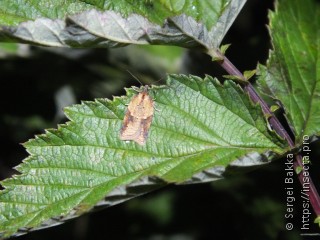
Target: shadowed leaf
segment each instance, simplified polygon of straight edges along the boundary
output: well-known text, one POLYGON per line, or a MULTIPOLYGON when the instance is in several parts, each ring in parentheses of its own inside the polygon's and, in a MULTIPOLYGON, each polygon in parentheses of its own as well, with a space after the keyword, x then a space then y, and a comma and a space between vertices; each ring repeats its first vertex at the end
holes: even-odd
POLYGON ((246 1, 244 0, 239 1, 235 0, 230 1, 220 0, 211 1, 187 0, 182 0, 173 4, 172 1, 141 1, 132 3, 122 0, 106 1, 99 4, 68 1, 61 1, 49 2, 45 0, 39 1, 33 1, 23 4, 19 1, 3 0, 0 4, 0 9, 4 9, 0 15, 0 37, 2 41, 12 40, 46 46, 71 47, 118 47, 130 44, 144 44, 173 45, 190 48, 197 47, 208 49, 218 48, 223 38, 246 1))

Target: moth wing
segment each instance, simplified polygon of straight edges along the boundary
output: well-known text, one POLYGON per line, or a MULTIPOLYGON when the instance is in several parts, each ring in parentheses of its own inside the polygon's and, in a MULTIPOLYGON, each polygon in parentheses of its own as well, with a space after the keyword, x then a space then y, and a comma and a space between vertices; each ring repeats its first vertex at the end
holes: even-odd
POLYGON ((154 114, 154 103, 153 99, 149 96, 147 92, 142 92, 133 97, 128 106, 128 110, 129 110, 131 115, 138 118, 145 119, 154 114))
POLYGON ((141 120, 132 116, 129 111, 128 111, 125 116, 122 127, 120 133, 120 139, 123 140, 134 140, 138 138, 140 134, 141 124, 141 120))
POLYGON ((136 139, 132 139, 136 142, 141 145, 144 145, 147 139, 149 131, 150 125, 151 127, 152 117, 154 116, 149 116, 149 117, 141 121, 141 128, 139 134, 139 135, 136 139))
POLYGON ((152 98, 148 94, 147 90, 144 91, 134 96, 130 102, 128 106, 126 114, 124 118, 122 127, 120 133, 120 140, 132 140, 141 145, 145 144, 148 134, 149 129, 151 125, 152 119, 154 112, 154 102, 152 98))

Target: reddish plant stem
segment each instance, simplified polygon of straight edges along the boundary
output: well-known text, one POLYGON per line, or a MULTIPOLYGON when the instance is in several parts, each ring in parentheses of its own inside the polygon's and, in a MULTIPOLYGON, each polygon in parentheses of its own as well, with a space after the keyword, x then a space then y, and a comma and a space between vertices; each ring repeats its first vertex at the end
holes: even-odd
MULTIPOLYGON (((261 105, 263 113, 268 116, 270 116, 268 119, 270 124, 275 131, 283 138, 287 141, 289 145, 292 149, 295 145, 293 140, 273 113, 270 109, 266 102, 261 98, 251 84, 249 82, 242 87, 248 94, 253 102, 261 105)), ((316 215, 320 217, 320 198, 316 188, 310 176, 303 168, 302 158, 301 154, 296 154, 296 159, 293 164, 295 169, 302 169, 297 175, 300 182, 303 188, 304 180, 304 174, 308 174, 309 180, 309 188, 307 193, 311 204, 313 208, 316 215)), ((224 56, 221 54, 218 55, 222 60, 217 61, 220 65, 228 74, 237 76, 245 80, 245 78, 241 72, 224 56)))

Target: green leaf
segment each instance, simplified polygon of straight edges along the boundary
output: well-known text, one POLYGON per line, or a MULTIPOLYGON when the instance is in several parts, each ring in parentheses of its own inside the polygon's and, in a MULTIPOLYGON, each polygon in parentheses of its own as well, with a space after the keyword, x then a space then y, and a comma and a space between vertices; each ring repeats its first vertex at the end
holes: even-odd
POLYGON ((220 51, 222 55, 226 55, 225 54, 227 50, 231 45, 232 44, 224 44, 226 45, 222 45, 220 48, 220 51))
POLYGON ((295 169, 296 174, 298 175, 303 171, 303 167, 299 166, 298 165, 295 169))
POLYGON ((88 2, 88 3, 60 0, 54 2, 45 0, 39 1, 30 1, 24 4, 17 0, 2 0, 0 4, 3 13, 0 17, 0 24, 7 26, 0 27, 0 40, 7 41, 8 39, 40 45, 66 47, 117 47, 129 44, 154 44, 175 45, 183 47, 200 47, 208 49, 217 48, 220 44, 224 36, 243 6, 246 0, 234 0, 230 1, 220 0, 213 1, 209 0, 182 0, 174 2, 166 0, 158 1, 134 1, 116 0, 110 1, 88 2), (17 16, 16 21, 11 20, 12 16, 17 16), (108 10, 103 12, 98 10, 108 10), (34 21, 25 21, 30 19, 34 21))
POLYGON ((238 83, 242 84, 246 84, 248 83, 247 79, 244 78, 240 76, 236 75, 224 75, 222 76, 228 80, 232 80, 238 83))
POLYGON ((1 43, 0 41, 0 59, 3 58, 13 57, 17 56, 22 57, 29 57, 30 55, 30 46, 25 44, 9 43, 1 43))
POLYGON ((18 44, 14 43, 0 43, 0 53, 11 53, 13 54, 17 52, 18 50, 18 44))
POLYGON ((284 107, 289 123, 295 134, 297 143, 301 143, 303 135, 320 135, 320 94, 320 34, 319 30, 320 26, 320 6, 318 2, 311 0, 301 1, 297 0, 291 1, 287 0, 283 0, 279 2, 276 13, 270 13, 271 24, 270 29, 273 41, 274 49, 270 54, 270 58, 266 67, 262 66, 259 67, 261 76, 258 82, 260 84, 261 92, 265 93, 272 97, 281 101, 284 107))
POLYGON ((314 221, 314 223, 317 223, 320 227, 320 217, 316 217, 314 221))
POLYGON ((251 78, 256 74, 256 70, 246 70, 248 71, 244 71, 243 75, 245 78, 245 79, 249 80, 251 78))
POLYGON ((136 92, 132 89, 128 89, 127 96, 111 100, 99 99, 94 102, 87 102, 67 108, 65 112, 71 121, 55 130, 51 129, 24 144, 30 155, 17 169, 21 174, 1 182, 5 188, 0 194, 0 236, 19 235, 31 230, 55 225, 97 207, 110 206, 155 189, 167 183, 191 183, 211 181, 222 177, 227 167, 251 167, 267 163, 285 152, 287 147, 274 133, 268 130, 261 108, 252 103, 242 89, 232 82, 226 81, 223 86, 216 80, 209 77, 203 79, 178 75, 170 75, 166 86, 150 88, 149 93, 155 100, 155 112, 146 145, 141 146, 133 142, 120 141, 119 134, 127 104, 136 92))
MULTIPOLYGON (((185 49, 177 47, 169 46, 142 45, 141 45, 131 45, 125 48, 115 48, 109 50, 108 55, 109 61, 116 65, 120 65, 124 61, 126 61, 128 65, 128 68, 137 70, 140 72, 148 72, 155 73, 155 79, 160 80, 165 77, 164 73, 176 73, 180 71, 182 63, 183 54, 185 54, 185 49), (139 61, 136 60, 139 59, 139 61)), ((149 78, 149 84, 155 81, 149 78)), ((123 66, 121 69, 123 73, 123 66)), ((139 80, 141 77, 139 75, 139 80)), ((103 66, 105 67, 105 63, 103 66)))
POLYGON ((271 112, 275 113, 276 112, 280 109, 280 106, 278 105, 274 105, 270 106, 270 108, 271 112))
MULTIPOLYGON (((31 0, 27 2, 22 2, 19 0, 2 0, 0 3, 0 25, 16 25, 27 20, 35 20, 38 18, 62 19, 69 15, 73 15, 85 11, 93 9, 100 10, 100 11, 111 10, 118 12, 126 16, 135 13, 145 17, 151 21, 158 24, 162 23, 166 18, 182 14, 190 16, 196 20, 204 22, 207 28, 212 28, 216 23, 226 9, 232 5, 231 1, 221 0, 175 0, 177 1, 165 0, 155 1, 141 0, 137 1, 133 0, 115 0, 101 1, 91 0, 83 1, 61 0, 50 1, 48 0, 31 0)), ((238 1, 237 6, 242 6, 246 1, 238 1)), ((237 9, 232 9, 232 11, 237 11, 237 9)), ((230 14, 227 18, 231 18, 230 14)))

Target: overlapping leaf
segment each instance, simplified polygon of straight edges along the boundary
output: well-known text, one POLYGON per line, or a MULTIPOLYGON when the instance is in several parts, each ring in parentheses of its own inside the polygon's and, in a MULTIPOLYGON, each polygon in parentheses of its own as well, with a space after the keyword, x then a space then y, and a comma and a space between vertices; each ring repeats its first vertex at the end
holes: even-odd
POLYGON ((156 109, 146 145, 141 146, 133 142, 127 142, 119 140, 119 133, 127 104, 136 92, 131 89, 126 97, 117 98, 113 101, 102 99, 73 106, 66 109, 66 113, 71 121, 56 130, 52 129, 25 144, 30 155, 17 169, 22 173, 1 183, 6 189, 0 193, 0 235, 21 234, 33 228, 47 227, 76 216, 96 206, 112 205, 146 192, 167 183, 191 183, 208 181, 222 176, 227 166, 251 166, 268 162, 284 151, 285 146, 273 133, 268 131, 265 120, 259 106, 254 106, 240 88, 231 82, 226 82, 223 87, 219 82, 208 77, 203 80, 199 78, 173 75, 168 78, 168 86, 151 88, 150 93, 155 99, 156 109))
MULTIPOLYGON (((22 2, 18 0, 2 0, 0 3, 0 25, 17 25, 28 20, 35 20, 39 18, 62 19, 68 15, 72 15, 94 9, 102 11, 111 10, 127 16, 133 13, 136 13, 147 18, 152 22, 160 24, 167 18, 184 13, 199 21, 204 22, 207 27, 210 28, 214 25, 230 3, 230 1, 220 0, 216 0, 212 1, 208 0, 184 0, 172 1, 168 0, 152 1, 136 1, 120 0, 88 1, 57 0, 53 1, 43 0, 33 0, 22 2)), ((239 7, 245 2, 238 4, 239 7)))
POLYGON ((271 18, 271 23, 270 30, 273 41, 274 49, 271 53, 267 67, 260 66, 260 72, 262 75, 258 81, 262 90, 270 96, 281 101, 285 109, 289 122, 296 136, 297 143, 302 141, 303 135, 320 135, 320 53, 320 34, 319 30, 320 26, 320 4, 312 0, 302 1, 296 0, 294 1, 279 1, 279 7, 276 13, 270 14, 271 18))
POLYGON ((145 1, 133 2, 121 0, 102 1, 98 4, 94 1, 85 3, 81 1, 29 1, 23 4, 19 1, 4 0, 0 2, 0 24, 4 25, 0 29, 0 40, 4 41, 9 39, 18 41, 47 46, 92 47, 117 47, 129 44, 154 44, 175 45, 183 47, 200 47, 208 49, 217 48, 220 44, 224 36, 245 3, 245 0, 234 0, 230 1, 220 0, 211 1, 207 0, 181 0, 174 3, 170 1, 145 1), (25 21, 29 19, 34 21, 25 21))

